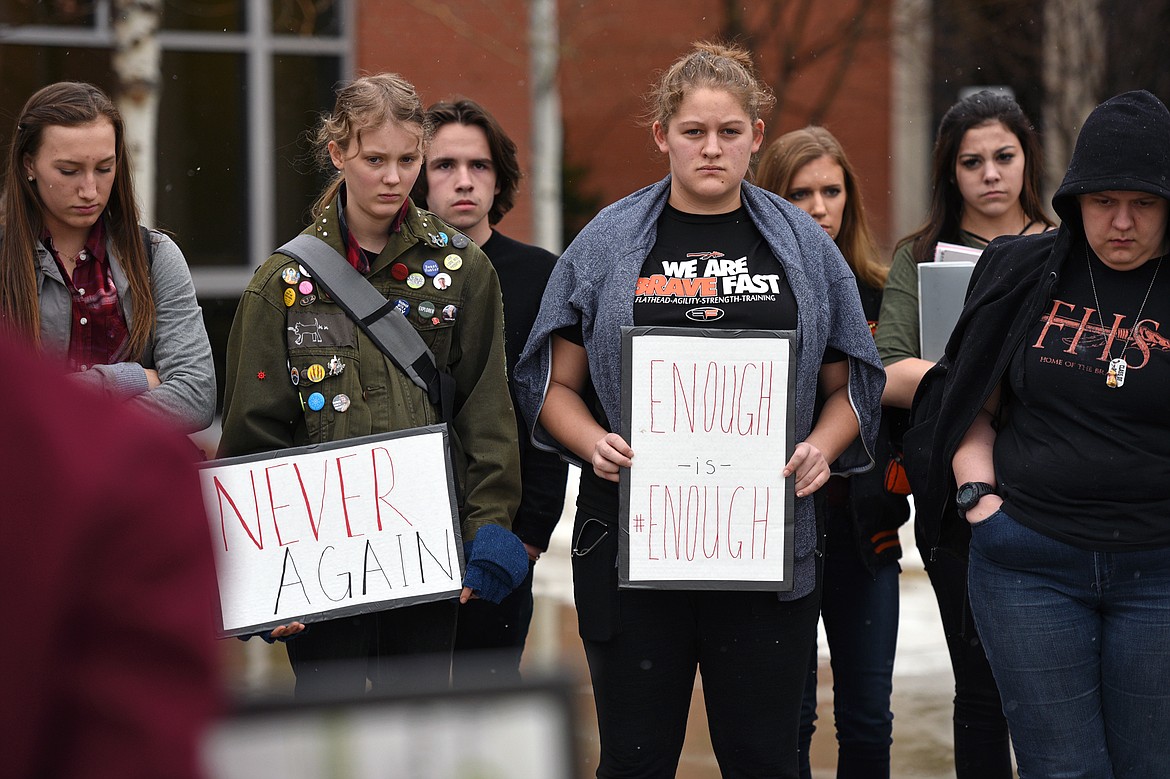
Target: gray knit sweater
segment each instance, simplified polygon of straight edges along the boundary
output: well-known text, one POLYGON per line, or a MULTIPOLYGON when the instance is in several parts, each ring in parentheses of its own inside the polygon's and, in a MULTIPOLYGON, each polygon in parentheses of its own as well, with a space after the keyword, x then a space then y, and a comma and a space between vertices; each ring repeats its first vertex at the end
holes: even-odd
MULTIPOLYGON (((669 177, 604 208, 584 229, 562 255, 547 286, 538 317, 516 370, 517 395, 536 446, 560 452, 563 458, 582 466, 580 460, 559 444, 537 422, 548 382, 551 334, 561 328, 580 324, 588 357, 590 375, 612 430, 621 430, 621 327, 633 325, 633 293, 641 267, 655 242, 657 221, 669 197, 669 177)), ((798 306, 795 441, 804 441, 813 427, 818 375, 826 347, 835 348, 849 357, 849 398, 860 422, 862 440, 834 463, 834 473, 850 474, 871 468, 885 377, 851 272, 832 240, 806 213, 773 194, 745 182, 741 195, 747 213, 783 266, 798 306)), ((810 593, 815 583, 816 522, 811 497, 796 499, 794 591, 780 596, 790 600, 810 593)))

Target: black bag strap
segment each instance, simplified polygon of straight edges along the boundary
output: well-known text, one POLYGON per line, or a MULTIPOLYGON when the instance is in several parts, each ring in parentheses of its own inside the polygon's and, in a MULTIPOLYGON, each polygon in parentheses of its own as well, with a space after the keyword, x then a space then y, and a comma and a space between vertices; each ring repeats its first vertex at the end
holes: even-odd
POLYGON ((277 249, 277 253, 284 254, 301 264, 324 290, 413 383, 426 391, 429 399, 439 409, 442 421, 450 421, 453 415, 454 379, 450 374, 437 368, 434 356, 418 333, 395 308, 394 302, 388 300, 337 251, 316 236, 301 234, 277 249))
POLYGON ((154 256, 154 243, 149 228, 140 225, 139 229, 144 243, 145 251, 148 262, 148 268, 153 266, 154 256))

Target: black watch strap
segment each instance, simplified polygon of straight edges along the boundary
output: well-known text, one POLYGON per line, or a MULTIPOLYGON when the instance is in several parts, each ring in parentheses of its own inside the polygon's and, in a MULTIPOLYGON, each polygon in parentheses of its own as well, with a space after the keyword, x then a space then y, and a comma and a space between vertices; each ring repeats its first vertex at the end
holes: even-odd
POLYGON ((961 516, 965 518, 966 512, 975 507, 984 496, 998 493, 993 485, 983 482, 967 482, 959 486, 956 495, 956 506, 961 516))

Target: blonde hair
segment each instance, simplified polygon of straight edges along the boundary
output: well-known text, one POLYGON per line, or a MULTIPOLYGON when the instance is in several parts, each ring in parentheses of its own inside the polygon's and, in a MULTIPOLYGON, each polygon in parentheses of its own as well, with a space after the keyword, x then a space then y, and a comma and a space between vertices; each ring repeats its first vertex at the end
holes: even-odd
POLYGON ((884 287, 889 269, 881 262, 879 250, 869 227, 856 175, 838 140, 825 128, 816 125, 784 134, 766 148, 761 156, 755 179, 756 184, 783 197, 790 195, 792 180, 804 166, 822 157, 828 157, 843 169, 846 199, 842 220, 835 242, 858 279, 869 286, 880 289, 884 287))
POLYGON ((692 50, 675 61, 663 74, 647 95, 647 124, 652 125, 656 122, 666 127, 690 90, 703 87, 727 91, 736 97, 753 123, 771 110, 776 101, 770 89, 758 78, 750 53, 738 47, 703 41, 693 44, 692 50))
MULTIPOLYGON (((345 155, 355 142, 360 148, 362 131, 392 121, 404 126, 417 128, 420 139, 420 153, 424 150, 434 131, 414 86, 397 73, 381 73, 357 78, 338 92, 333 112, 323 117, 313 139, 319 164, 327 171, 335 171, 329 152, 329 142, 335 143, 345 155)), ((312 213, 316 219, 336 197, 343 180, 343 175, 337 172, 315 202, 312 213)))

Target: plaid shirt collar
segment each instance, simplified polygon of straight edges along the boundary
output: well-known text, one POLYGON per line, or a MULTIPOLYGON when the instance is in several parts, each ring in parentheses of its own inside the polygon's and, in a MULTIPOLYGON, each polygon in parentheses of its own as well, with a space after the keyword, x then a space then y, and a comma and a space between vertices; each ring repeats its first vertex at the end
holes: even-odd
MULTIPOLYGON (((368 253, 362 249, 348 227, 345 217, 345 210, 347 195, 346 186, 344 182, 340 186, 338 201, 340 206, 338 210, 338 217, 345 243, 347 260, 361 275, 368 275, 371 268, 368 253)), ((393 235, 401 230, 411 202, 407 199, 391 223, 388 234, 393 235)))
POLYGON ((68 357, 70 368, 75 371, 85 370, 94 365, 119 362, 130 331, 120 304, 106 248, 106 231, 103 220, 99 219, 91 229, 82 252, 77 259, 72 275, 69 274, 46 228, 40 240, 55 260, 71 299, 71 318, 68 357))

